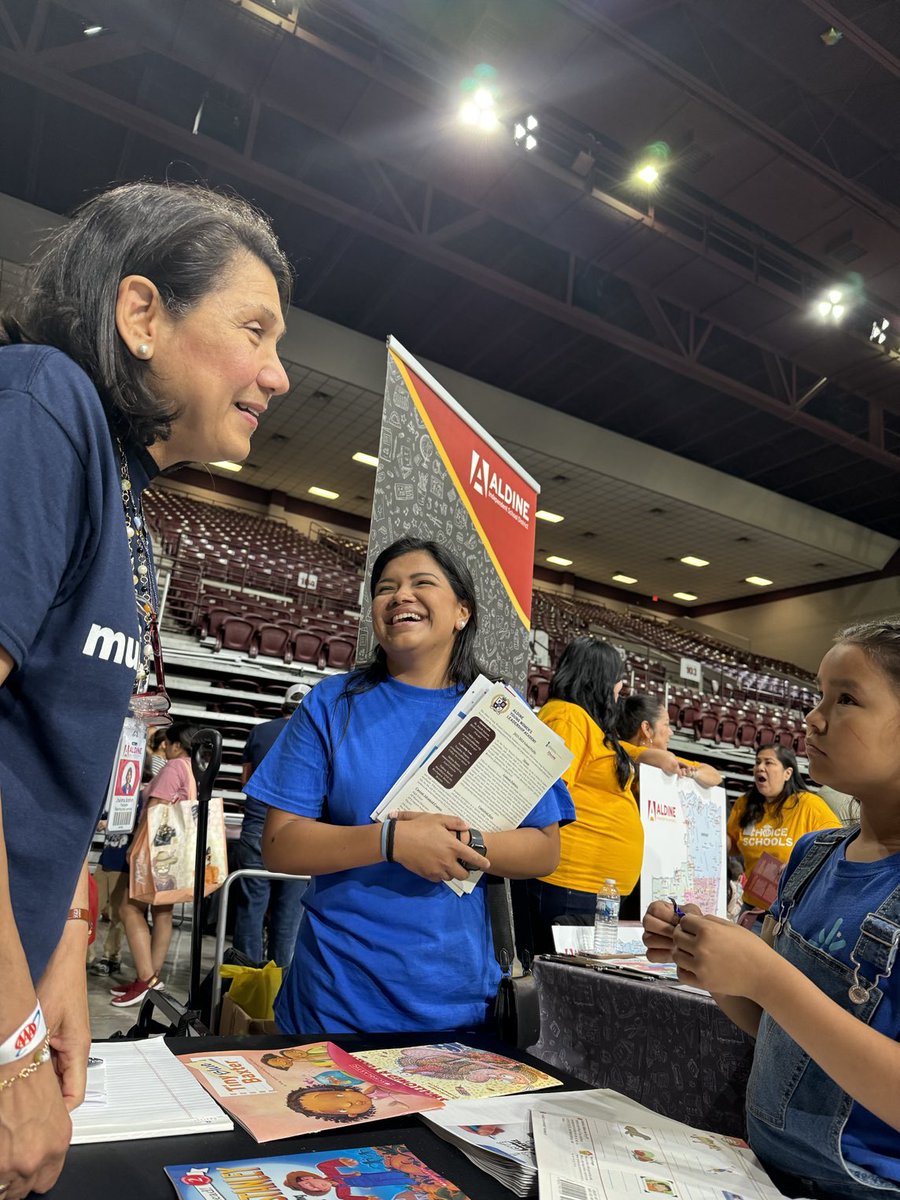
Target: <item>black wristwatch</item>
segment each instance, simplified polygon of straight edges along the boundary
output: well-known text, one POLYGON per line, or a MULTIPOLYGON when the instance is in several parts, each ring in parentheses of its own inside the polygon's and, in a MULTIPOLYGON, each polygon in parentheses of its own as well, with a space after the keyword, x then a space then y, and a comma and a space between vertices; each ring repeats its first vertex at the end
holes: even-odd
MULTIPOLYGON (((468 846, 473 849, 479 854, 486 857, 486 847, 483 835, 478 829, 468 828, 469 841, 468 846)), ((472 866, 460 858, 460 865, 466 867, 470 872, 477 869, 472 866)), ((459 832, 456 836, 461 840, 459 832)))

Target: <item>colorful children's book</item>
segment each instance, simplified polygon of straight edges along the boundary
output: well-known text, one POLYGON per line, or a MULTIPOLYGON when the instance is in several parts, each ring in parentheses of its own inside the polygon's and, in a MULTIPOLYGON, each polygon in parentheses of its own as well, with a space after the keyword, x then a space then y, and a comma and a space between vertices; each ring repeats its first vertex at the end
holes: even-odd
POLYGON ((319 1042, 304 1046, 288 1047, 275 1051, 242 1050, 178 1056, 204 1087, 259 1143, 331 1129, 338 1125, 353 1125, 442 1107, 441 1098, 412 1082, 395 1080, 329 1042, 319 1042))
POLYGON ((446 1100, 501 1096, 559 1086, 559 1080, 535 1068, 492 1052, 472 1048, 460 1043, 446 1043, 433 1045, 361 1052, 354 1056, 393 1079, 414 1084, 446 1100))
POLYGON ((537 1069, 501 1055, 455 1043, 371 1051, 351 1055, 329 1041, 271 1051, 245 1050, 179 1056, 203 1085, 258 1143, 333 1128, 335 1124, 350 1125, 442 1108, 444 1100, 504 1095, 555 1087, 560 1081, 537 1069))
POLYGON ((469 1200, 455 1185, 431 1169, 403 1145, 321 1150, 306 1154, 219 1163, 197 1163, 166 1167, 165 1171, 181 1200, 246 1200, 250 1196, 269 1200, 300 1200, 305 1196, 324 1196, 339 1200, 469 1200))

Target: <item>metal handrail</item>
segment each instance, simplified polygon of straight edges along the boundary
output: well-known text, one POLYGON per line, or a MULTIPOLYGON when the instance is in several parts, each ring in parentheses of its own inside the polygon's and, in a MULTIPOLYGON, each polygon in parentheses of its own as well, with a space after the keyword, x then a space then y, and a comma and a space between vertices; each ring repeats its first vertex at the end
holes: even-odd
POLYGON ((246 877, 274 880, 310 880, 310 875, 297 875, 289 873, 273 872, 257 868, 248 868, 235 871, 228 875, 220 891, 220 899, 216 930, 215 954, 212 975, 212 995, 210 1011, 210 1027, 213 1034, 218 1033, 219 1021, 219 1003, 221 996, 221 977, 219 971, 224 955, 229 893, 233 882, 246 877))

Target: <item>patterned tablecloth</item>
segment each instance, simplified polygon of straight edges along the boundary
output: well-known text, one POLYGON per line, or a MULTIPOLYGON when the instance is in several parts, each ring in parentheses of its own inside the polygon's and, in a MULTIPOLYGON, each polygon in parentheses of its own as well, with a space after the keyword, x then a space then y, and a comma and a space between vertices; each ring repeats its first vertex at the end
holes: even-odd
POLYGON ((753 1040, 731 1023, 709 996, 683 990, 656 980, 640 981, 589 968, 537 958, 533 967, 539 989, 541 1013, 541 1038, 528 1052, 549 1064, 564 1069, 592 1086, 613 1088, 663 1114, 697 1127, 734 1136, 746 1137, 744 1099, 753 1051, 753 1040))

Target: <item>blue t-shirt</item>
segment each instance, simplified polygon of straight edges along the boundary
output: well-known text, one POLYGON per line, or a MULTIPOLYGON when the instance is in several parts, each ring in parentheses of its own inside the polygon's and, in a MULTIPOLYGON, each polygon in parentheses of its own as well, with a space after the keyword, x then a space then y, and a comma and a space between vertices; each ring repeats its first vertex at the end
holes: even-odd
MULTIPOLYGON (((469 896, 459 897, 443 883, 431 883, 397 864, 380 863, 316 877, 306 891, 297 952, 276 1002, 279 1027, 288 1032, 436 1031, 484 1025, 500 976, 493 949, 483 881, 469 896)), ((352 698, 349 720, 342 694, 348 677, 336 676, 321 682, 307 697, 249 784, 254 796, 275 808, 338 825, 357 826, 369 823, 370 814, 459 700, 460 689, 421 689, 390 679, 352 698)), ((572 821, 576 815, 565 785, 559 781, 538 803, 522 824, 537 827, 572 821)))
MULTIPOLYGON (((789 920, 791 927, 808 942, 852 970, 850 955, 858 939, 862 920, 877 909, 900 882, 900 852, 876 862, 863 863, 846 860, 846 840, 832 852, 807 886, 790 912, 789 920)), ((900 1145, 898 1133, 860 1104, 853 1103, 841 1140, 841 1150, 847 1160, 884 1178, 900 1182, 900 1145)), ((884 994, 868 1024, 894 1041, 900 1036, 900 963, 898 959, 891 975, 881 979, 878 986, 884 994)), ((817 835, 811 832, 799 840, 779 883, 779 897, 772 911, 779 916, 781 890, 817 835)), ((861 963, 861 977, 872 982, 876 976, 873 964, 861 963)))
POLYGON ((253 773, 258 768, 263 759, 269 752, 288 723, 289 717, 282 716, 278 718, 258 724, 252 730, 245 744, 242 761, 251 765, 253 773))
MULTIPOLYGON (((40 346, 0 347, 0 545, 4 546, 0 581, 0 643, 16 662, 0 692, 0 789, 14 913, 33 979, 38 980, 57 942, 101 810, 140 655, 140 637, 122 500, 118 454, 98 395, 88 376, 60 351, 40 346)), ((157 469, 145 450, 127 452, 133 489, 139 493, 157 469)))

